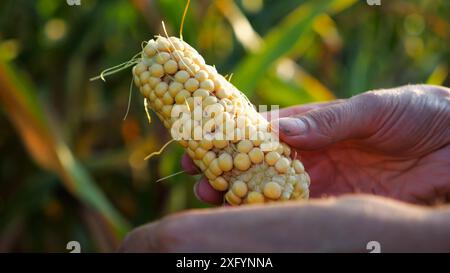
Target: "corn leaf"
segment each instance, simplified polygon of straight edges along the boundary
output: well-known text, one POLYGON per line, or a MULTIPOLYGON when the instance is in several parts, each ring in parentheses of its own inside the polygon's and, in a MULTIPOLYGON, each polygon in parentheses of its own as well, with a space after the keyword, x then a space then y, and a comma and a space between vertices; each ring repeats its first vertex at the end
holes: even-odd
POLYGON ((311 102, 315 99, 306 92, 297 86, 294 82, 290 82, 284 81, 279 78, 272 75, 268 75, 268 77, 264 78, 261 83, 261 87, 257 90, 256 94, 263 99, 265 103, 269 103, 273 105, 277 105, 280 107, 284 107, 289 106, 295 104, 301 104, 311 102))
POLYGON ((296 9, 282 22, 265 36, 263 45, 259 51, 248 55, 236 68, 234 74, 233 82, 237 87, 248 95, 252 94, 257 85, 264 76, 265 78, 266 73, 278 59, 288 54, 302 37, 310 33, 314 19, 319 15, 325 12, 337 12, 351 5, 357 1, 347 0, 321 0, 306 3, 300 6, 296 9))
POLYGON ((38 101, 36 93, 32 86, 21 76, 20 76, 12 66, 2 61, 0 64, 0 103, 3 104, 6 113, 15 127, 32 157, 40 166, 57 174, 60 178, 67 190, 84 203, 88 204, 102 214, 108 221, 118 238, 124 235, 128 229, 128 225, 124 219, 115 209, 96 185, 90 176, 74 157, 68 148, 58 135, 54 126, 46 116, 44 110, 38 101))

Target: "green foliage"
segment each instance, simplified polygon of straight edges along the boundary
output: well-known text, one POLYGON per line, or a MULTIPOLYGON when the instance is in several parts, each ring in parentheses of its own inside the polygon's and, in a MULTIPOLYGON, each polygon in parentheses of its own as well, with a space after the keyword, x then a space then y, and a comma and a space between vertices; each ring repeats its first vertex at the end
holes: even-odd
MULTIPOLYGON (((65 1, 19 1, 0 1, 0 122, 3 127, 0 132, 0 251, 41 251, 64 252, 67 241, 79 240, 83 251, 113 251, 130 228, 185 209, 206 207, 191 193, 196 177, 180 174, 156 183, 158 179, 180 171, 181 148, 172 143, 160 156, 144 161, 145 156, 157 150, 169 140, 169 135, 154 115, 149 126, 144 112, 142 99, 134 89, 129 117, 122 121, 127 105, 131 71, 123 71, 107 78, 107 83, 88 81, 100 71, 126 61, 141 50, 141 43, 162 32, 161 21, 165 22, 169 35, 178 36, 185 1, 175 0, 98 1, 82 0, 80 6, 68 6, 65 1)), ((200 1, 192 0, 183 32, 184 39, 198 49, 209 64, 214 64, 223 75, 234 73, 232 81, 256 103, 285 106, 351 96, 366 90, 422 82, 449 85, 450 1, 382 1, 382 6, 369 6, 363 1, 350 0, 290 1, 265 0, 261 6, 248 4, 259 2, 232 0, 200 1), (247 22, 250 29, 241 26, 247 22)))

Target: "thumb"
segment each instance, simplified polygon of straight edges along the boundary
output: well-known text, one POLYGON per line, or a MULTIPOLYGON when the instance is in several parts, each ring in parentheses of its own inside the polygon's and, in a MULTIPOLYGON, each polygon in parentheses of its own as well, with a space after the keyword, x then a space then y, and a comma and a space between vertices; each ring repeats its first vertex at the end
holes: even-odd
POLYGON ((379 101, 377 95, 365 93, 343 101, 339 103, 333 104, 295 116, 279 119, 279 133, 282 140, 292 146, 301 150, 311 150, 323 148, 329 145, 343 140, 367 137, 375 131, 378 118, 377 117, 381 111, 379 101))

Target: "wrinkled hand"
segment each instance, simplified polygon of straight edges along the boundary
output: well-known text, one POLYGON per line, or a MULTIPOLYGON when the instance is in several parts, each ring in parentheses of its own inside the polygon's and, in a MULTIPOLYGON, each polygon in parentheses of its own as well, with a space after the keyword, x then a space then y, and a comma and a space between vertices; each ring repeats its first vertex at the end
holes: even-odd
MULTIPOLYGON (((410 85, 398 88, 367 92, 349 99, 335 101, 327 103, 297 106, 280 110, 279 130, 281 139, 298 151, 305 166, 311 177, 311 197, 335 196, 347 193, 367 193, 389 197, 413 203, 428 204, 450 201, 450 90, 446 88, 426 85, 410 85)), ((195 190, 198 197, 204 201, 214 204, 222 203, 222 193, 215 191, 203 177, 196 185, 195 190)), ((188 173, 195 174, 198 170, 186 154, 182 160, 182 166, 188 173)))
MULTIPOLYGON (((325 195, 337 195, 360 192, 386 196, 410 202, 427 204, 450 199, 450 89, 421 85, 365 93, 349 99, 322 104, 305 105, 280 110, 280 138, 298 150, 311 177, 311 195, 315 197, 325 195)), ((176 252, 195 251, 259 252, 300 251, 328 252, 342 251, 346 252, 361 251, 366 252, 366 243, 373 240, 380 242, 383 252, 397 251, 408 252, 435 251, 450 251, 450 207, 438 209, 425 208, 371 195, 354 195, 335 198, 313 199, 307 202, 290 202, 282 204, 255 206, 244 206, 234 209, 219 208, 190 211, 170 216, 136 229, 127 236, 119 250, 126 252, 176 252)), ((195 187, 196 194, 204 201, 217 204, 222 202, 221 193, 214 191, 203 178, 195 187)), ((182 158, 183 168, 190 173, 198 173, 188 156, 182 158)))
POLYGON ((337 198, 317 199, 306 202, 290 202, 283 204, 273 204, 244 206, 234 209, 220 208, 197 210, 175 214, 158 221, 137 228, 126 237, 119 251, 124 252, 367 252, 367 243, 374 240, 380 243, 382 252, 450 252, 450 208, 437 210, 411 205, 385 198, 371 196, 353 195, 337 198))

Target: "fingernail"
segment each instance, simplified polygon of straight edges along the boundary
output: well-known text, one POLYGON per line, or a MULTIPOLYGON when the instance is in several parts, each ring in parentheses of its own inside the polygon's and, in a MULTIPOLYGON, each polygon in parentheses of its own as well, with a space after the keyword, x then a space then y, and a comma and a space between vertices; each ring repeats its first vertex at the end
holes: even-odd
POLYGON ((285 135, 290 136, 305 134, 307 130, 307 125, 299 118, 283 118, 279 119, 279 125, 280 129, 285 135))

